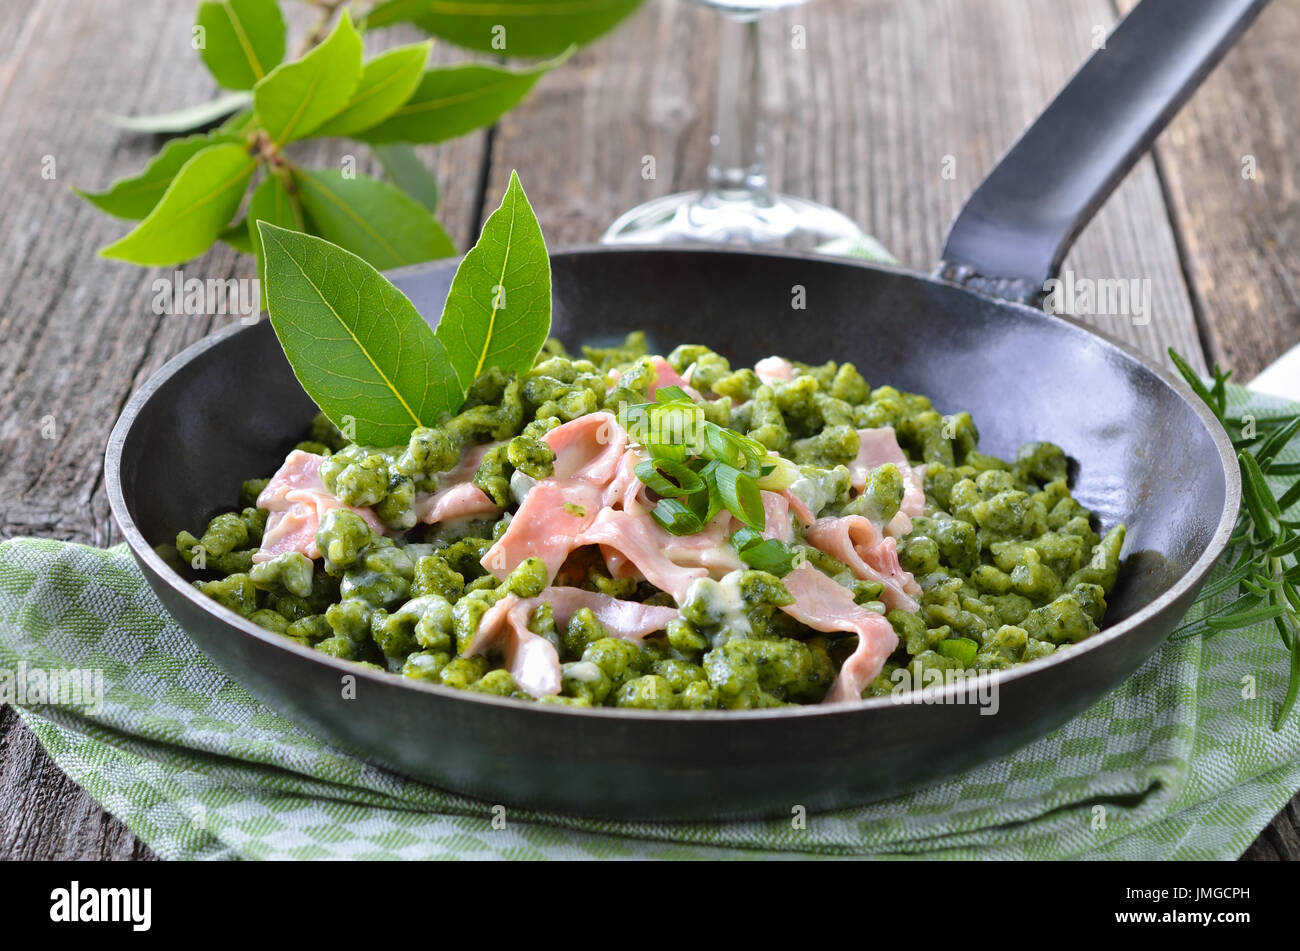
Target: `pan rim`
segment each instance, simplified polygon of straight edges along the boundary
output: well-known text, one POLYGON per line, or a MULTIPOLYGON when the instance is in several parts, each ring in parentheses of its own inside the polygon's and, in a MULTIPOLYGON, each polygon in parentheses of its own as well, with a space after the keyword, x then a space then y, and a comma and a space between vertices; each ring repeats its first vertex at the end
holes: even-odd
MULTIPOLYGON (((104 480, 111 511, 132 553, 174 592, 200 610, 268 646, 382 686, 497 707, 523 714, 574 716, 614 722, 646 721, 664 724, 711 724, 862 715, 898 706, 921 705, 916 702, 902 703, 892 697, 875 697, 851 703, 730 711, 654 711, 528 703, 426 683, 331 657, 261 627, 198 592, 151 547, 129 512, 121 481, 121 456, 134 422, 153 395, 196 358, 236 334, 253 331, 263 320, 250 324, 238 323, 202 338, 163 364, 128 400, 109 435, 105 453, 104 480)), ((583 244, 555 249, 549 257, 666 252, 724 256, 767 257, 885 272, 1008 307, 1096 338, 1139 365, 1190 405, 1214 441, 1225 480, 1225 503, 1215 529, 1201 555, 1166 591, 1125 619, 1072 646, 1069 650, 1007 669, 989 672, 996 691, 1112 643, 1167 609, 1206 576, 1228 545, 1241 504, 1240 474, 1229 437, 1208 408, 1182 380, 1152 362, 1129 345, 1079 321, 1016 302, 994 298, 932 275, 897 266, 812 253, 673 244, 650 246, 614 246, 583 244)), ((459 259, 443 259, 385 271, 390 278, 456 267, 459 259)), ((925 705, 948 703, 967 686, 956 683, 924 689, 925 705)))

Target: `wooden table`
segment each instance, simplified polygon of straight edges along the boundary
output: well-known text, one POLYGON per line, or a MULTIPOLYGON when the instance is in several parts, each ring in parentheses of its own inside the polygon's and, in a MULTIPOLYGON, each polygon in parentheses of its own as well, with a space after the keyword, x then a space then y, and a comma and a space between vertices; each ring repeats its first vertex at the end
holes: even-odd
MULTIPOLYGON (((125 229, 72 196, 70 185, 98 188, 141 167, 159 143, 98 122, 96 111, 142 114, 177 107, 213 95, 213 85, 189 46, 193 4, 176 0, 32 0, 0 19, 0 368, 0 537, 35 534, 107 546, 119 540, 103 491, 102 458, 107 434, 128 396, 168 358, 233 318, 157 317, 150 312, 152 272, 98 259, 94 252, 125 229), (41 439, 41 419, 53 414, 60 438, 41 439)), ((1045 0, 828 0, 767 16, 762 23, 771 176, 782 189, 826 202, 850 214, 912 267, 932 268, 948 223, 976 184, 1091 50, 1091 42, 1135 1, 1045 0), (790 42, 801 25, 807 48, 790 42)), ((1276 0, 1086 230, 1067 263, 1079 276, 1151 278, 1154 318, 1145 326, 1099 317, 1101 327, 1158 359, 1171 343, 1200 368, 1215 360, 1248 378, 1300 337, 1300 151, 1290 140, 1300 81, 1300 0, 1276 0)), ((463 247, 471 243, 514 168, 521 169, 552 248, 595 241, 615 214, 648 198, 694 186, 705 178, 715 15, 681 0, 650 0, 629 22, 543 81, 528 101, 494 128, 427 151, 443 189, 442 221, 463 247), (643 155, 655 156, 657 178, 646 182, 640 173, 643 155)), ((0 858, 152 858, 152 852, 59 771, 11 710, 0 711, 0 858)), ((1250 859, 1300 858, 1300 798, 1284 810, 1245 854, 1250 859)), ((249 276, 251 261, 219 248, 185 268, 202 277, 249 276)), ((308 148, 307 160, 337 166, 350 144, 331 140, 308 148)), ((373 48, 411 41, 412 34, 386 30, 373 48)), ((442 43, 434 56, 445 63, 466 57, 442 43)), ((301 25, 309 10, 285 0, 292 19, 301 25)))

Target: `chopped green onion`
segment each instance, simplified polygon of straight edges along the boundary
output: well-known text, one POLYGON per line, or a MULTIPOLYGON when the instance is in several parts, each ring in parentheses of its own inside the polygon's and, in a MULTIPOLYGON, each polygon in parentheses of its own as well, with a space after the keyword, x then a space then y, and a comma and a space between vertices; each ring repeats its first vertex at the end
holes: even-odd
POLYGON ((722 503, 726 509, 748 526, 761 531, 765 525, 765 512, 760 491, 752 476, 729 465, 720 463, 715 470, 714 477, 722 503))
POLYGON ((780 578, 792 571, 795 556, 788 546, 776 539, 764 539, 761 534, 753 529, 747 527, 741 529, 732 535, 731 542, 743 563, 752 568, 769 572, 780 578))
POLYGON ((638 463, 634 471, 639 480, 663 498, 678 498, 692 495, 705 489, 704 480, 683 462, 661 457, 638 463))
POLYGON ((704 526, 698 515, 678 499, 665 498, 659 501, 651 513, 655 521, 672 534, 680 536, 700 532, 704 526))
POLYGON ((713 459, 739 470, 744 470, 748 462, 748 457, 745 448, 733 434, 724 428, 715 425, 705 426, 704 436, 708 452, 713 459))
POLYGON ((767 456, 766 460, 770 460, 770 466, 764 466, 765 470, 758 479, 757 483, 760 489, 779 492, 793 485, 802 475, 797 465, 791 461, 779 456, 767 456))

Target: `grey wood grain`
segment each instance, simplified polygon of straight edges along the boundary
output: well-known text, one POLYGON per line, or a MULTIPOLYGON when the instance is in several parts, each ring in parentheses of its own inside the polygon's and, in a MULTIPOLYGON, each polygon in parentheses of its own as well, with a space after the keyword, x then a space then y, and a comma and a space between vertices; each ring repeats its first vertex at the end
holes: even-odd
MULTIPOLYGON (((1095 28, 1107 30, 1116 18, 1108 0, 909 0, 826 0, 766 15, 759 23, 765 68, 760 99, 769 119, 766 139, 770 176, 776 187, 840 208, 885 243, 904 264, 925 270, 934 268, 948 225, 970 192, 1091 51, 1095 28)), ((494 145, 489 204, 494 206, 513 168, 527 169, 527 186, 553 244, 594 242, 617 213, 653 197, 699 186, 705 177, 712 112, 711 77, 719 15, 684 0, 662 0, 643 7, 624 28, 582 52, 571 66, 544 79, 527 107, 505 117, 494 145), (645 156, 655 157, 655 179, 641 176, 645 156), (572 131, 561 138, 549 132, 558 126, 572 131)), ((1201 359, 1197 331, 1155 165, 1144 159, 1084 234, 1066 263, 1079 277, 1151 279, 1152 319, 1144 325, 1127 318, 1083 315, 1087 322, 1160 359, 1171 343, 1197 364, 1201 359)))
MULTIPOLYGON (((1156 149, 1171 216, 1176 225, 1192 299, 1209 356, 1247 380, 1300 338, 1300 166, 1294 141, 1296 97, 1300 84, 1300 58, 1295 53, 1300 30, 1300 4, 1294 0, 1274 0, 1165 133, 1156 149)), ((1136 0, 1121 0, 1121 9, 1130 9, 1136 0)))
MULTIPOLYGON (((142 269, 97 258, 96 250, 127 231, 128 224, 108 218, 70 193, 71 184, 97 189, 142 167, 162 143, 153 137, 118 131, 94 118, 97 111, 142 114, 173 109, 215 95, 216 89, 189 44, 194 4, 175 0, 98 0, 93 10, 78 0, 43 0, 0 20, 0 180, 0 336, 4 351, 0 376, 0 537, 40 535, 104 546, 119 541, 103 492, 101 465, 108 432, 129 395, 174 354, 235 317, 156 317, 150 310, 152 280, 171 269, 142 269), (53 416, 57 439, 41 439, 41 419, 53 416), (43 157, 53 156, 55 179, 41 178, 43 157)), ((149 851, 56 768, 11 710, 0 713, 0 858, 131 858, 149 851)), ((443 223, 462 246, 476 235, 479 184, 486 155, 486 133, 477 133, 437 149, 435 172, 444 187, 443 223)), ((252 261, 220 246, 182 268, 188 277, 252 276, 252 261)), ((306 164, 337 167, 344 155, 355 151, 361 172, 378 172, 367 153, 342 139, 306 144, 292 153, 306 164)), ((391 29, 367 38, 372 51, 420 38, 416 33, 391 29)), ((312 11, 302 5, 285 5, 299 28, 312 11)), ((452 62, 464 56, 441 44, 434 59, 452 62)))

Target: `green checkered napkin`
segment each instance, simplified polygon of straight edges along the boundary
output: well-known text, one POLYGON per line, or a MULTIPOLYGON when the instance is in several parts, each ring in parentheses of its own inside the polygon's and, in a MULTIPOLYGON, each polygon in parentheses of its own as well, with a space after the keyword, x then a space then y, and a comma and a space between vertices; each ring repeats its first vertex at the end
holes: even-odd
MULTIPOLYGON (((1289 659, 1274 628, 1263 626, 1167 643, 1127 682, 1068 725, 1024 749, 908 795, 877 803, 809 817, 801 830, 788 819, 708 824, 665 824, 597 821, 512 810, 494 821, 493 805, 454 795, 371 766, 312 737, 250 696, 198 651, 157 601, 123 545, 107 551, 52 541, 23 539, 0 543, 0 668, 103 669, 105 694, 101 711, 53 706, 18 709, 58 765, 164 858, 719 858, 840 857, 1226 859, 1239 855, 1300 786, 1300 712, 1278 733, 1270 728, 1286 685, 1289 659)), ((1233 388, 1231 402, 1241 412, 1262 412, 1277 404, 1233 388)))

